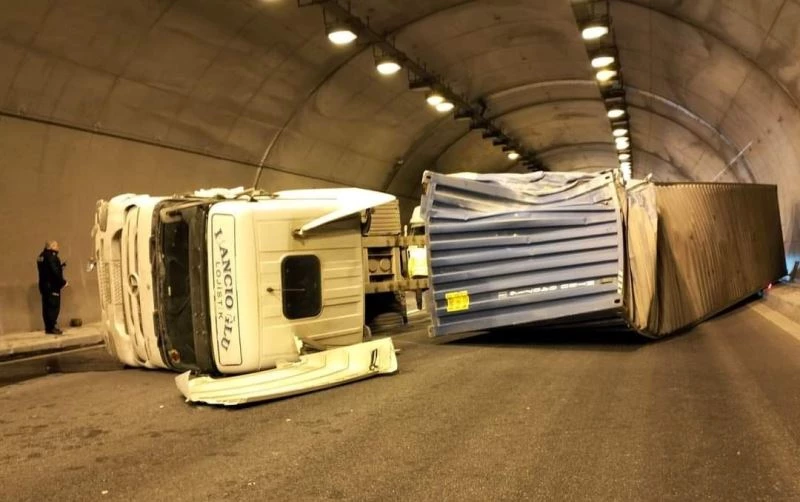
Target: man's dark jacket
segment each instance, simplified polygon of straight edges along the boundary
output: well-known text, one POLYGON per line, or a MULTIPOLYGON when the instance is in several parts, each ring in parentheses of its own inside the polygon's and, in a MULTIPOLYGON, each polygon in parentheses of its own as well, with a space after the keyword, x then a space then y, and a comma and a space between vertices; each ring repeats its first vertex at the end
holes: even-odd
POLYGON ((63 277, 63 266, 58 256, 58 252, 50 249, 44 249, 38 258, 37 262, 39 277, 39 287, 40 293, 44 294, 59 293, 66 283, 63 277))

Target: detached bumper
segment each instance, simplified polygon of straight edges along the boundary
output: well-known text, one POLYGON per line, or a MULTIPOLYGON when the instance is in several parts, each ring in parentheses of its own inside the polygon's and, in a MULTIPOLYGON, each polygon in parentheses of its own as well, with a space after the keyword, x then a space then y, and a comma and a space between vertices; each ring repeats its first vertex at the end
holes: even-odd
POLYGON ((391 338, 386 338, 302 356, 298 362, 274 369, 248 374, 227 377, 191 376, 189 371, 176 377, 176 385, 188 401, 230 406, 273 399, 310 392, 381 374, 390 374, 397 371, 398 365, 393 344, 391 338))

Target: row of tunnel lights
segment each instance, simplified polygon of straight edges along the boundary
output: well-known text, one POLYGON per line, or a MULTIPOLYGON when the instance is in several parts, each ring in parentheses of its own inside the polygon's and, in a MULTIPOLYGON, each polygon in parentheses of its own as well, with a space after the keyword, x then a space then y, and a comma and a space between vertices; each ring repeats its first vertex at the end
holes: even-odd
MULTIPOLYGON (((327 28, 327 36, 330 42, 339 46, 344 46, 352 43, 357 39, 357 35, 346 24, 339 22, 329 24, 327 28)), ((376 71, 380 74, 386 76, 390 76, 399 72, 402 68, 399 62, 390 55, 386 54, 381 54, 375 56, 375 61, 376 71)), ((447 113, 453 110, 455 106, 452 102, 448 101, 444 95, 434 89, 428 92, 426 96, 426 102, 439 113, 447 113)), ((520 153, 514 150, 507 151, 508 160, 517 161, 520 157, 520 153)))
MULTIPOLYGON (((607 108, 607 115, 611 122, 613 135, 619 161, 619 168, 624 181, 630 180, 632 176, 632 167, 631 146, 629 134, 629 127, 627 119, 627 112, 624 106, 612 105, 607 108)), ((600 86, 608 85, 619 75, 615 67, 617 60, 613 49, 606 48, 593 53, 591 65, 596 71, 595 76, 600 86)), ((601 21, 594 21, 582 27, 581 37, 588 42, 597 41, 609 35, 609 23, 601 21)))

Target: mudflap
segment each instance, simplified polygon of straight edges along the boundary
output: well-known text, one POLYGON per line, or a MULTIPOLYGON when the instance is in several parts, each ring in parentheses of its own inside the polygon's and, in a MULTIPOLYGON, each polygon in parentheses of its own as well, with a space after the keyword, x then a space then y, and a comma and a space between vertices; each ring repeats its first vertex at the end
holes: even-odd
POLYGON ((177 386, 188 402, 197 402, 216 405, 232 406, 275 399, 319 390, 381 374, 393 374, 399 369, 391 337, 371 341, 301 356, 298 362, 286 364, 277 368, 248 374, 224 377, 199 376, 186 372, 176 377, 177 386))

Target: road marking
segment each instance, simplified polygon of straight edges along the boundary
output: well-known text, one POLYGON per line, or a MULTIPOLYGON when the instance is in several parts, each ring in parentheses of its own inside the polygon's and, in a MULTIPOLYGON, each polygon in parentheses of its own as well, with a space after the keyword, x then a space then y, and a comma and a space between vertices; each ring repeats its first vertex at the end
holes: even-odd
POLYGON ((789 318, 777 311, 765 306, 765 305, 754 303, 749 307, 769 321, 788 333, 799 341, 800 341, 800 324, 789 318))

